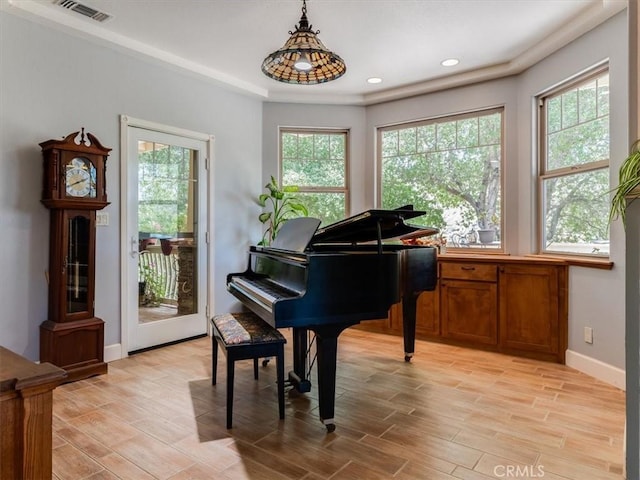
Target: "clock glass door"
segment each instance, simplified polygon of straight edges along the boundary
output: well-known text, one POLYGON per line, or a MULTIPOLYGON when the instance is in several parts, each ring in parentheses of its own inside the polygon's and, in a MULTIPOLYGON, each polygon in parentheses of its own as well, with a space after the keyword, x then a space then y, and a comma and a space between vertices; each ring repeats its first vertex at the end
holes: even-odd
POLYGON ((207 184, 205 166, 206 142, 130 127, 129 154, 129 196, 128 209, 130 246, 131 270, 129 292, 129 352, 196 336, 206 333, 207 261, 205 244, 207 184))
POLYGON ((90 307, 88 302, 89 296, 89 269, 90 241, 92 233, 92 226, 89 212, 70 212, 70 217, 68 223, 68 240, 67 254, 65 260, 66 288, 66 304, 67 316, 83 312, 89 312, 90 307))

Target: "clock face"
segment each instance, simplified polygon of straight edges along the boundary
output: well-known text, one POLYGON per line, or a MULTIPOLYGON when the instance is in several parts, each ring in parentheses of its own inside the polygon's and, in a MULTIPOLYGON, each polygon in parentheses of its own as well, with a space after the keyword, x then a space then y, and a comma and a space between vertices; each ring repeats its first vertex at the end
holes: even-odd
POLYGON ((65 178, 66 188, 66 194, 71 197, 86 198, 84 197, 93 198, 96 196, 95 173, 95 167, 88 159, 80 157, 75 157, 66 166, 65 178))

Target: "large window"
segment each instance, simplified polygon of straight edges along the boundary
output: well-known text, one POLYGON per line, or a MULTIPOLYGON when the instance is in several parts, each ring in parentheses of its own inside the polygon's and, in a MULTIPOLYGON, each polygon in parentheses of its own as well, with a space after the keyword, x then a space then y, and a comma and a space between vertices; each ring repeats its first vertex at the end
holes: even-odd
POLYGON ((309 216, 321 219, 323 225, 331 224, 348 216, 348 181, 347 177, 348 167, 348 132, 344 130, 320 130, 280 129, 280 161, 283 186, 296 186, 300 189, 297 195, 309 210, 309 216))
POLYGON ((411 204, 417 209, 427 211, 426 215, 417 219, 415 223, 439 228, 446 239, 448 247, 502 249, 501 176, 503 160, 503 108, 497 108, 472 113, 382 128, 378 129, 378 152, 381 175, 380 202, 382 208, 389 209, 411 204))
POLYGON ((609 255, 608 211, 609 207, 609 77, 607 69, 600 69, 540 97, 540 170, 539 181, 540 203, 540 252, 547 253, 587 255, 609 255))

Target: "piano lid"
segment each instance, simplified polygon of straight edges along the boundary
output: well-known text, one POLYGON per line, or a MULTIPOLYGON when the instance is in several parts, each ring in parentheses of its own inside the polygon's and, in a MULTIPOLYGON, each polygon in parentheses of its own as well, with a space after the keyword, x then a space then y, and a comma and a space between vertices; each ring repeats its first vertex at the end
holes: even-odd
POLYGON ((410 225, 405 223, 406 219, 414 218, 425 214, 426 211, 414 210, 412 205, 408 205, 395 209, 390 210, 374 209, 368 210, 356 215, 337 222, 317 230, 311 241, 311 244, 333 243, 363 243, 404 236, 416 232, 420 232, 419 236, 425 236, 437 233, 439 229, 410 225))

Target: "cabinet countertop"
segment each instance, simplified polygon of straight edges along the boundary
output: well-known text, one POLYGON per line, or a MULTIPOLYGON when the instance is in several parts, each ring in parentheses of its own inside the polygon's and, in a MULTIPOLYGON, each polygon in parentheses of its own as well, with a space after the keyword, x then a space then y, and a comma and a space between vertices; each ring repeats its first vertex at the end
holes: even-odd
POLYGON ((499 254, 471 254, 451 253, 439 254, 437 259, 442 261, 461 262, 494 263, 502 263, 552 265, 569 265, 564 259, 557 259, 548 257, 528 256, 519 256, 499 254))
POLYGON ((56 383, 61 381, 68 375, 64 370, 49 363, 36 364, 17 354, 1 346, 0 347, 0 392, 18 390, 49 383, 56 383))

